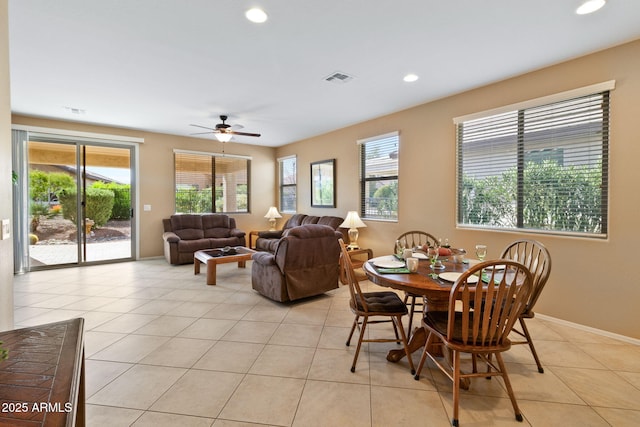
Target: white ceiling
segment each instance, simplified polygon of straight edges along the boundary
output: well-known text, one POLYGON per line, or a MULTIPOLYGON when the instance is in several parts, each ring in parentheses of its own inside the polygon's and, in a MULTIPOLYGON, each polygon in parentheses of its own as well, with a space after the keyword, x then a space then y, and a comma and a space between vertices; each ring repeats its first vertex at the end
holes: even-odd
POLYGON ((206 0, 9 0, 11 101, 13 113, 182 135, 198 132, 190 123, 214 127, 220 114, 229 114, 229 123, 244 125, 243 131, 263 133, 261 138, 233 137, 236 142, 277 146, 303 139, 640 38, 640 0, 610 0, 600 12, 580 17, 573 12, 582 0, 206 0), (252 6, 261 5, 270 17, 265 24, 253 24, 244 18, 244 11, 252 6), (356 77, 347 84, 325 83, 324 78, 338 70, 356 77), (401 78, 409 72, 420 75, 418 82, 406 83, 401 78), (85 115, 73 114, 67 107, 85 110, 85 115))

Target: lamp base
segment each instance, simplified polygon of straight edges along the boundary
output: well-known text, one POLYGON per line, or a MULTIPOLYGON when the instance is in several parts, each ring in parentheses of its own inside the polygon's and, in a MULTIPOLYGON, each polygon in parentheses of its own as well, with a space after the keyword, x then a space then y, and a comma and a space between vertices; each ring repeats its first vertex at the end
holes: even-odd
POLYGON ((359 249, 359 247, 357 243, 357 238, 358 240, 359 233, 357 228, 353 228, 349 229, 348 234, 350 242, 348 246, 347 247, 348 250, 355 250, 359 249))
POLYGON ((269 223, 270 227, 269 231, 275 231, 276 220, 274 217, 273 219, 269 219, 269 223))

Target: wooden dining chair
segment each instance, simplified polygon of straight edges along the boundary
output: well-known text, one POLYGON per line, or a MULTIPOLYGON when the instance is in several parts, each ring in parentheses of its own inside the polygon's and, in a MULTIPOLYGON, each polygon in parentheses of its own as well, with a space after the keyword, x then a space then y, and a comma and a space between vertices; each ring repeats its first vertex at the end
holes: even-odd
POLYGON ((549 277, 551 269, 551 259, 550 254, 546 247, 538 241, 526 239, 523 239, 512 242, 502 253, 501 258, 517 261, 525 265, 532 272, 533 282, 532 291, 528 300, 524 311, 519 317, 519 328, 514 327, 513 332, 524 338, 524 340, 518 341, 512 341, 512 344, 528 344, 537 365, 539 373, 543 373, 544 371, 536 351, 529 331, 525 323, 525 319, 530 319, 534 317, 533 309, 549 277))
POLYGON ((362 292, 359 282, 356 277, 347 248, 343 240, 339 239, 350 295, 350 307, 355 317, 346 345, 349 346, 356 327, 360 328, 359 338, 352 365, 351 372, 355 372, 358 356, 363 342, 391 342, 402 343, 408 360, 412 375, 416 373, 408 346, 407 338, 402 323, 402 317, 408 313, 407 306, 397 294, 391 291, 369 292, 362 292), (395 333, 395 338, 377 338, 365 339, 365 332, 368 324, 391 322, 395 333), (386 320, 369 320, 373 317, 380 318, 386 316, 386 320))
POLYGON ((511 345, 508 336, 518 318, 525 309, 533 284, 532 276, 527 267, 515 261, 501 259, 483 262, 472 267, 463 273, 452 286, 449 298, 448 311, 427 311, 421 323, 429 335, 415 377, 417 381, 428 356, 453 382, 453 426, 459 426, 459 408, 460 380, 469 378, 498 376, 502 377, 515 413, 516 420, 522 421, 523 417, 518 407, 501 353, 509 349, 511 345), (461 372, 460 358, 461 352, 473 355, 474 369, 469 373, 461 372), (447 366, 444 361, 429 352, 434 347, 442 347, 443 352, 450 351, 453 366, 447 366), (476 357, 487 363, 487 372, 479 372, 475 367, 476 357), (473 307, 483 307, 474 310, 473 307))
MULTIPOLYGON (((406 247, 414 249, 417 248, 421 248, 425 245, 432 246, 440 240, 428 232, 420 231, 410 231, 402 234, 396 239, 396 241, 404 239, 406 243, 406 247)), ((409 317, 408 330, 407 334, 411 336, 412 330, 412 326, 415 309, 416 306, 420 307, 423 306, 422 297, 423 296, 409 292, 405 292, 404 301, 409 307, 409 317)), ((393 254, 396 250, 394 246, 393 254)))

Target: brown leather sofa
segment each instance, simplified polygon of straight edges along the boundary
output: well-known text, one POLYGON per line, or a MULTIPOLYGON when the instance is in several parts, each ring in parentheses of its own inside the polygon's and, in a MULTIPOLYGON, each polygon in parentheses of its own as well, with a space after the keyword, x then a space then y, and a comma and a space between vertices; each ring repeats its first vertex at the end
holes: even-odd
POLYGON ((177 214, 163 220, 164 231, 163 236, 165 257, 170 264, 175 265, 193 263, 194 259, 194 253, 199 250, 221 248, 227 246, 246 246, 245 232, 236 228, 235 219, 223 214, 177 214))
POLYGON ((336 231, 345 219, 333 216, 312 216, 304 214, 294 214, 284 223, 282 230, 268 231, 260 231, 256 240, 255 249, 259 251, 264 251, 274 253, 277 245, 286 230, 303 225, 316 224, 329 226, 336 231))
POLYGON ((274 254, 267 252, 258 252, 253 255, 252 270, 252 287, 261 294, 275 301, 286 302, 321 294, 330 290, 338 288, 339 265, 340 249, 338 239, 343 237, 341 233, 326 225, 310 224, 287 229, 284 233, 277 246, 274 254))

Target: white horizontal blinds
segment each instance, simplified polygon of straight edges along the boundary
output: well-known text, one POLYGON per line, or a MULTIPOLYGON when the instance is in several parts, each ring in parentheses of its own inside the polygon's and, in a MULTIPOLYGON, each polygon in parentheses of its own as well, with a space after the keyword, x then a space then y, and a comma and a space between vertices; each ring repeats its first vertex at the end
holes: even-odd
POLYGON ((359 141, 360 147, 361 171, 361 217, 371 219, 397 220, 398 216, 398 162, 399 136, 398 131, 380 136, 359 141))
POLYGON ((224 212, 229 213, 240 212, 245 213, 249 211, 249 168, 250 160, 246 159, 230 157, 214 157, 215 185, 215 212, 224 212))
POLYGON ((459 224, 585 234, 605 235, 607 230, 609 91, 603 91, 543 105, 516 110, 461 122, 457 125, 458 147, 458 220, 459 224))
POLYGON ((284 212, 296 212, 296 206, 297 181, 296 166, 296 156, 279 159, 280 183, 280 210, 284 212))
POLYGON ((184 153, 175 153, 175 211, 178 213, 201 213, 212 212, 213 162, 213 157, 203 155, 184 153))
POLYGON ((176 212, 189 213, 223 212, 227 213, 240 212, 248 212, 249 200, 249 172, 250 160, 246 158, 234 157, 223 157, 204 154, 184 152, 175 152, 175 190, 176 212))

